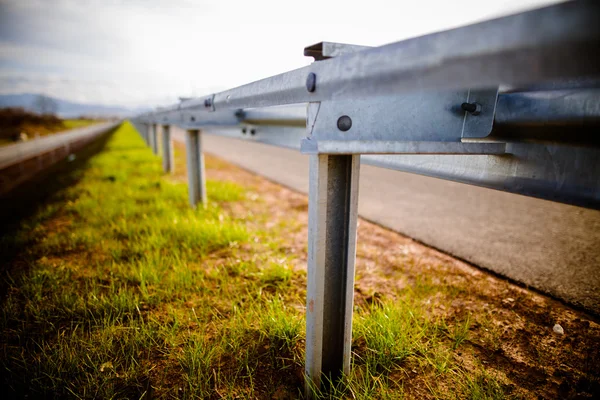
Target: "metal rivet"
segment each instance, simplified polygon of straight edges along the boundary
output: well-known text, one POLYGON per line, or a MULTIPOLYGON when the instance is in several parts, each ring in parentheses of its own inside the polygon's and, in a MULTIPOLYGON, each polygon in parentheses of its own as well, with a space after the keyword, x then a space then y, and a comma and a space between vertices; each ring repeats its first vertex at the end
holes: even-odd
POLYGON ((481 105, 477 103, 466 103, 466 102, 461 104, 461 109, 467 112, 468 112, 473 115, 477 115, 481 113, 481 109, 482 109, 481 105))
POLYGON ((307 91, 312 93, 313 92, 316 90, 316 74, 311 72, 311 73, 308 74, 306 81, 306 85, 307 91))
POLYGON ((251 129, 250 133, 251 135, 255 135, 256 134, 256 130, 255 129, 251 129))
POLYGON ((339 117, 337 121, 337 126, 339 130, 344 132, 350 130, 352 126, 352 121, 350 117, 346 115, 339 117))

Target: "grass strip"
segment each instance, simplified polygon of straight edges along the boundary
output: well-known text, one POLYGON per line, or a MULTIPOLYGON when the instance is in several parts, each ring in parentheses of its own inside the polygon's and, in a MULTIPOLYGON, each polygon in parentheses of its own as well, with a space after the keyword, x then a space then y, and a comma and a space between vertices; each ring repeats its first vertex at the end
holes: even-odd
MULTIPOLYGON (((17 255, 3 261, 3 278, 6 288, 0 312, 2 382, 9 398, 266 398, 282 399, 302 397, 303 388, 305 271, 294 267, 299 255, 285 247, 295 220, 264 227, 274 214, 244 186, 226 181, 207 181, 209 206, 192 211, 187 204, 187 185, 162 174, 160 159, 152 154, 128 122, 117 130, 102 152, 77 171, 78 182, 61 190, 14 233, 0 238, 0 251, 17 255), (236 207, 261 210, 249 216, 235 212, 236 207)), ((382 296, 357 304, 354 325, 352 373, 339 382, 331 382, 326 393, 315 390, 316 397, 365 399, 426 398, 463 398, 482 399, 521 398, 520 390, 509 383, 506 372, 483 365, 469 350, 473 343, 474 320, 480 326, 490 318, 465 314, 449 317, 435 311, 439 303, 431 300, 451 301, 461 293, 462 288, 442 287, 425 278, 398 290, 394 296, 382 296)))

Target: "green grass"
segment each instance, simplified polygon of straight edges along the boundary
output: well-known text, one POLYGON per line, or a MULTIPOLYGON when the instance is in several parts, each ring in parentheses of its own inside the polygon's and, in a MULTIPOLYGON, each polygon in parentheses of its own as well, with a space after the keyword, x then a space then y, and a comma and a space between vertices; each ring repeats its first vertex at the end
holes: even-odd
MULTIPOLYGON (((117 130, 102 153, 92 158, 85 167, 77 171, 78 182, 56 194, 55 199, 22 224, 20 231, 0 238, 0 250, 17 250, 18 257, 11 261, 3 276, 7 290, 0 309, 3 352, 0 365, 8 397, 55 398, 286 398, 301 397, 303 388, 305 273, 292 270, 291 256, 279 250, 278 228, 271 232, 255 231, 226 211, 229 203, 248 201, 245 188, 230 182, 208 181, 209 205, 194 211, 187 204, 187 186, 163 176, 160 160, 147 149, 128 122, 117 130)), ((393 299, 382 299, 380 303, 362 307, 355 313, 352 372, 326 392, 314 391, 321 398, 388 399, 403 398, 413 370, 432 381, 428 395, 449 398, 460 392, 471 398, 499 398, 503 386, 489 374, 468 377, 468 372, 456 364, 453 357, 469 336, 470 318, 450 324, 434 315, 423 300, 435 290, 425 282, 393 299), (448 390, 438 387, 436 381, 443 381, 448 390)))
POLYGON ((484 368, 481 368, 473 374, 464 374, 462 378, 461 395, 472 400, 500 400, 513 397, 506 394, 502 384, 496 373, 487 372, 484 368))

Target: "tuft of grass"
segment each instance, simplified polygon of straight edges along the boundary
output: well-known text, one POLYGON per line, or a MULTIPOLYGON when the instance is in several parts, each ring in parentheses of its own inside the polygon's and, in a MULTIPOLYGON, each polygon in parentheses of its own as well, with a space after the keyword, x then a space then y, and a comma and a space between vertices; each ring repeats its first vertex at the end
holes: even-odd
POLYGON ((217 181, 208 179, 207 182, 207 197, 212 201, 219 202, 230 202, 242 200, 244 197, 244 190, 238 185, 234 183, 226 181, 217 181))
POLYGON ((359 314, 354 325, 354 339, 364 345, 365 354, 364 361, 372 371, 391 371, 392 367, 400 365, 406 358, 423 351, 425 346, 424 340, 436 334, 433 326, 418 309, 412 307, 407 303, 401 301, 396 303, 389 303, 382 305, 373 305, 359 314))
POLYGON ((489 310, 485 310, 476 316, 476 321, 481 327, 481 334, 478 338, 479 342, 484 344, 492 350, 495 351, 499 350, 501 348, 502 340, 501 341, 502 332, 501 328, 494 322, 493 316, 489 310))
POLYGON ((260 275, 260 279, 265 285, 265 286, 277 288, 282 288, 290 284, 292 276, 292 271, 290 267, 283 261, 279 260, 274 262, 269 263, 265 268, 261 270, 260 275))
POLYGON ((457 322, 454 327, 451 333, 451 337, 453 341, 453 345, 452 346, 453 350, 457 349, 464 341, 468 339, 470 326, 471 326, 471 318, 470 314, 461 322, 457 322))
POLYGON ((260 319, 259 328, 261 337, 266 338, 277 351, 282 350, 286 350, 289 352, 293 352, 297 345, 304 335, 304 319, 299 316, 297 311, 295 312, 290 309, 281 298, 275 297, 264 304, 257 313, 260 319))
POLYGON ((497 376, 492 373, 485 371, 483 368, 474 374, 464 374, 461 386, 463 399, 464 398, 475 400, 500 400, 509 398, 513 398, 507 394, 503 388, 503 386, 497 376))
POLYGON ((215 376, 213 368, 216 362, 218 348, 208 341, 204 335, 199 335, 189 338, 182 355, 180 358, 180 363, 186 376, 187 387, 185 392, 187 397, 200 398, 206 398, 210 396, 214 388, 214 382, 215 376))

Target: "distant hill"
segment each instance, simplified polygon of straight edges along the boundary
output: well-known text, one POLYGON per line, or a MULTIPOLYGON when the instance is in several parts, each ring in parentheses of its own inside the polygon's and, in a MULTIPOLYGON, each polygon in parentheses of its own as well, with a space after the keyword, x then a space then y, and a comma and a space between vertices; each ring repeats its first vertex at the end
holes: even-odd
MULTIPOLYGON (((58 104, 58 116, 62 118, 76 118, 80 116, 101 117, 125 117, 135 115, 150 110, 149 108, 137 107, 139 108, 129 108, 118 106, 109 106, 94 104, 78 103, 51 97, 58 104)), ((0 108, 11 107, 20 107, 30 111, 36 111, 33 105, 39 94, 0 94, 0 108)))

